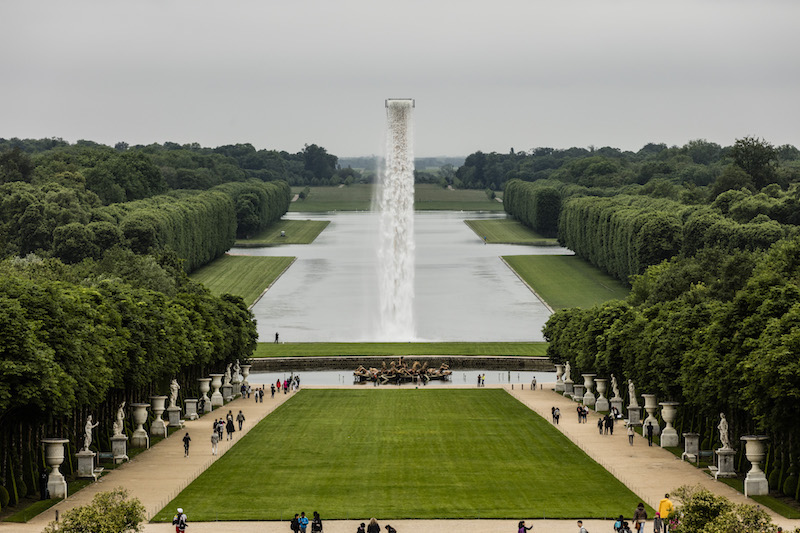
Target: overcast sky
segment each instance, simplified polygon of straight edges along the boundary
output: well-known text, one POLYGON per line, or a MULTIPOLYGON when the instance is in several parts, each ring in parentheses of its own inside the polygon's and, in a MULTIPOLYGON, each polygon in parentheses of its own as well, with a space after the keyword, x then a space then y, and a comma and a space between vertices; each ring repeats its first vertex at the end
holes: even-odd
POLYGON ((250 142, 256 147, 297 152, 307 143, 317 143, 340 157, 383 153, 386 98, 415 98, 415 155, 466 155, 477 150, 507 152, 535 147, 608 146, 637 150, 649 141, 680 145, 701 137, 727 146, 746 134, 762 137, 776 145, 800 143, 800 2, 793 0, 484 0, 480 1, 384 0, 196 0, 74 1, 0 0, 0 137, 89 139, 104 143, 198 142, 205 146, 250 142))

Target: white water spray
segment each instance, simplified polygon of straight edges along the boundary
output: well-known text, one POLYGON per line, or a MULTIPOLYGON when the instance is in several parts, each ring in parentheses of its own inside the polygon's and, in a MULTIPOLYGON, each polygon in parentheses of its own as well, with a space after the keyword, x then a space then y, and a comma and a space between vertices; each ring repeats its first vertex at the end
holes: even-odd
POLYGON ((412 111, 415 102, 410 99, 391 99, 386 101, 388 129, 385 167, 381 175, 377 198, 379 214, 378 276, 379 292, 379 336, 382 340, 409 341, 415 338, 413 310, 414 290, 414 164, 412 144, 412 111))

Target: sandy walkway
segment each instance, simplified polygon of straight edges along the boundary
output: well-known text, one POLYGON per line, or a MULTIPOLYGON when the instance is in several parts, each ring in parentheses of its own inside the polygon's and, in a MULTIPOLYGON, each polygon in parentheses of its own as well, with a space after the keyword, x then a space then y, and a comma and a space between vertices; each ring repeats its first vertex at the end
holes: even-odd
MULTIPOLYGON (((98 492, 123 485, 145 505, 150 518, 231 446, 223 440, 218 457, 210 456, 210 421, 232 409, 234 416, 241 408, 247 420, 243 432, 236 432, 237 440, 260 420, 291 396, 281 394, 272 399, 266 396, 262 405, 251 400, 239 399, 197 421, 186 422, 186 428, 193 440, 189 458, 184 458, 181 438, 184 432, 174 434, 127 464, 109 473, 97 483, 84 489, 44 513, 27 524, 0 523, 0 532, 39 532, 54 516, 54 512, 85 504, 98 492)), ((589 455, 655 508, 662 495, 683 484, 700 484, 737 502, 754 503, 723 483, 716 482, 706 474, 658 447, 648 447, 645 439, 637 435, 633 447, 629 446, 624 430, 618 425, 613 436, 600 436, 596 427, 596 416, 591 413, 587 424, 578 424, 575 409, 577 404, 549 390, 520 390, 518 384, 510 393, 549 421, 551 406, 558 405, 562 413, 559 429, 589 455)), ((515 532, 517 520, 400 520, 389 522, 402 533, 420 533, 446 530, 466 533, 515 532)), ((249 533, 256 531, 267 533, 285 533, 289 528, 287 522, 227 522, 191 523, 191 510, 187 509, 192 533, 249 533)), ((552 533, 575 533, 577 529, 575 520, 526 520, 537 531, 552 533)), ((326 533, 354 533, 359 521, 324 521, 326 533)), ((172 525, 148 523, 145 528, 146 533, 163 533, 175 531, 172 525)), ((591 531, 610 530, 610 521, 590 520, 583 524, 591 531)), ((771 513, 775 522, 787 528, 800 526, 800 520, 788 520, 771 513)), ((584 499, 592 495, 575 495, 584 499)), ((632 510, 623 510, 627 516, 632 510)), ((384 526, 386 521, 378 520, 384 526)))

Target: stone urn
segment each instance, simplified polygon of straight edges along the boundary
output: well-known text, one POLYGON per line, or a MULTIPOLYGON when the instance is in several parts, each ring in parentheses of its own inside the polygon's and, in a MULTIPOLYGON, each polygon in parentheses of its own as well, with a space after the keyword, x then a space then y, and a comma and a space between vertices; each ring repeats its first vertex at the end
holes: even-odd
POLYGON ((657 418, 655 417, 655 413, 658 407, 658 404, 656 400, 656 395, 652 394, 641 394, 645 401, 644 408, 648 415, 643 422, 643 433, 649 422, 653 424, 653 435, 657 437, 660 433, 660 427, 657 418))
POLYGON ((665 423, 665 427, 661 432, 660 444, 662 448, 665 447, 675 447, 679 446, 680 440, 676 430, 672 425, 677 414, 678 402, 662 402, 659 404, 661 407, 661 415, 665 423))
POLYGON ((252 365, 248 364, 243 364, 245 365, 241 365, 242 379, 242 383, 245 387, 249 387, 248 378, 252 365))
POLYGON ((595 374, 583 374, 585 392, 583 396, 583 403, 588 407, 595 407, 596 399, 593 391, 595 374))
POLYGON ((211 412, 212 408, 211 401, 207 394, 210 390, 210 386, 211 378, 198 378, 199 388, 201 394, 201 398, 197 401, 203 400, 203 404, 204 408, 201 413, 198 409, 198 415, 202 416, 204 413, 211 412))
POLYGON ((222 379, 225 374, 210 374, 211 380, 211 386, 213 391, 210 399, 212 409, 224 405, 223 395, 220 392, 220 388, 222 385, 222 379))
POLYGON ((148 413, 147 411, 150 406, 150 403, 135 403, 130 406, 133 408, 132 415, 136 428, 132 434, 131 445, 137 448, 149 448, 149 435, 142 425, 147 421, 148 413))
POLYGON ((554 391, 564 393, 564 383, 562 379, 564 372, 564 364, 555 364, 556 370, 556 381, 554 391))
POLYGON ((168 397, 166 396, 158 395, 156 396, 151 396, 151 405, 155 418, 151 423, 150 434, 153 436, 167 437, 168 434, 167 429, 167 425, 161 417, 165 410, 165 404, 168 397))
POLYGON ((599 411, 605 412, 610 410, 609 400, 605 396, 607 389, 608 379, 602 378, 596 378, 595 380, 598 396, 596 400, 595 407, 595 411, 601 412, 599 411))
POLYGON ((47 487, 50 494, 50 498, 56 498, 63 499, 67 497, 67 483, 63 475, 60 471, 60 467, 65 459, 65 454, 64 445, 68 443, 68 439, 52 438, 46 438, 41 441, 45 446, 45 461, 47 466, 51 468, 48 478, 47 487))
POLYGON ((749 435, 741 437, 741 440, 745 442, 745 454, 748 460, 751 464, 751 468, 748 472, 744 484, 744 490, 745 496, 768 495, 769 491, 768 481, 765 474, 759 465, 763 461, 765 454, 765 443, 769 437, 762 435, 749 435))

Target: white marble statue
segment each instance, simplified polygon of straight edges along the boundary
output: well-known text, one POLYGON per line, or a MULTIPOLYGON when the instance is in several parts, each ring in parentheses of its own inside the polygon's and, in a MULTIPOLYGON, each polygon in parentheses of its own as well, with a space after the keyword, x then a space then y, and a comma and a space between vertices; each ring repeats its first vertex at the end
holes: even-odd
POLYGON ((88 415, 87 420, 85 425, 84 436, 84 445, 82 451, 89 451, 90 446, 92 442, 92 433, 93 429, 99 425, 99 423, 92 424, 92 415, 88 415))
POLYGON ((620 398, 618 386, 618 383, 616 379, 615 375, 611 374, 611 385, 613 394, 612 398, 620 398))
POLYGON ((180 387, 176 379, 172 379, 170 386, 170 401, 169 408, 176 407, 177 404, 178 394, 180 387))
POLYGON ((565 365, 563 380, 564 382, 571 381, 571 375, 570 377, 571 371, 571 367, 569 361, 567 361, 565 365))
POLYGON ((237 359, 233 367, 233 377, 234 375, 237 382, 241 382, 242 378, 240 371, 240 366, 239 359, 237 359))
POLYGON ((124 408, 126 403, 124 400, 120 405, 117 412, 115 420, 113 424, 113 436, 120 436, 123 434, 125 413, 124 408))
POLYGON ((722 444, 722 449, 731 449, 729 437, 728 432, 728 423, 724 413, 720 413, 720 417, 721 419, 718 427, 720 434, 720 440, 722 444))
POLYGON ((629 407, 638 407, 638 402, 636 396, 635 387, 632 379, 628 379, 629 402, 629 407))
POLYGON ((232 365, 228 364, 224 373, 223 386, 226 385, 230 385, 231 381, 231 369, 232 365))

